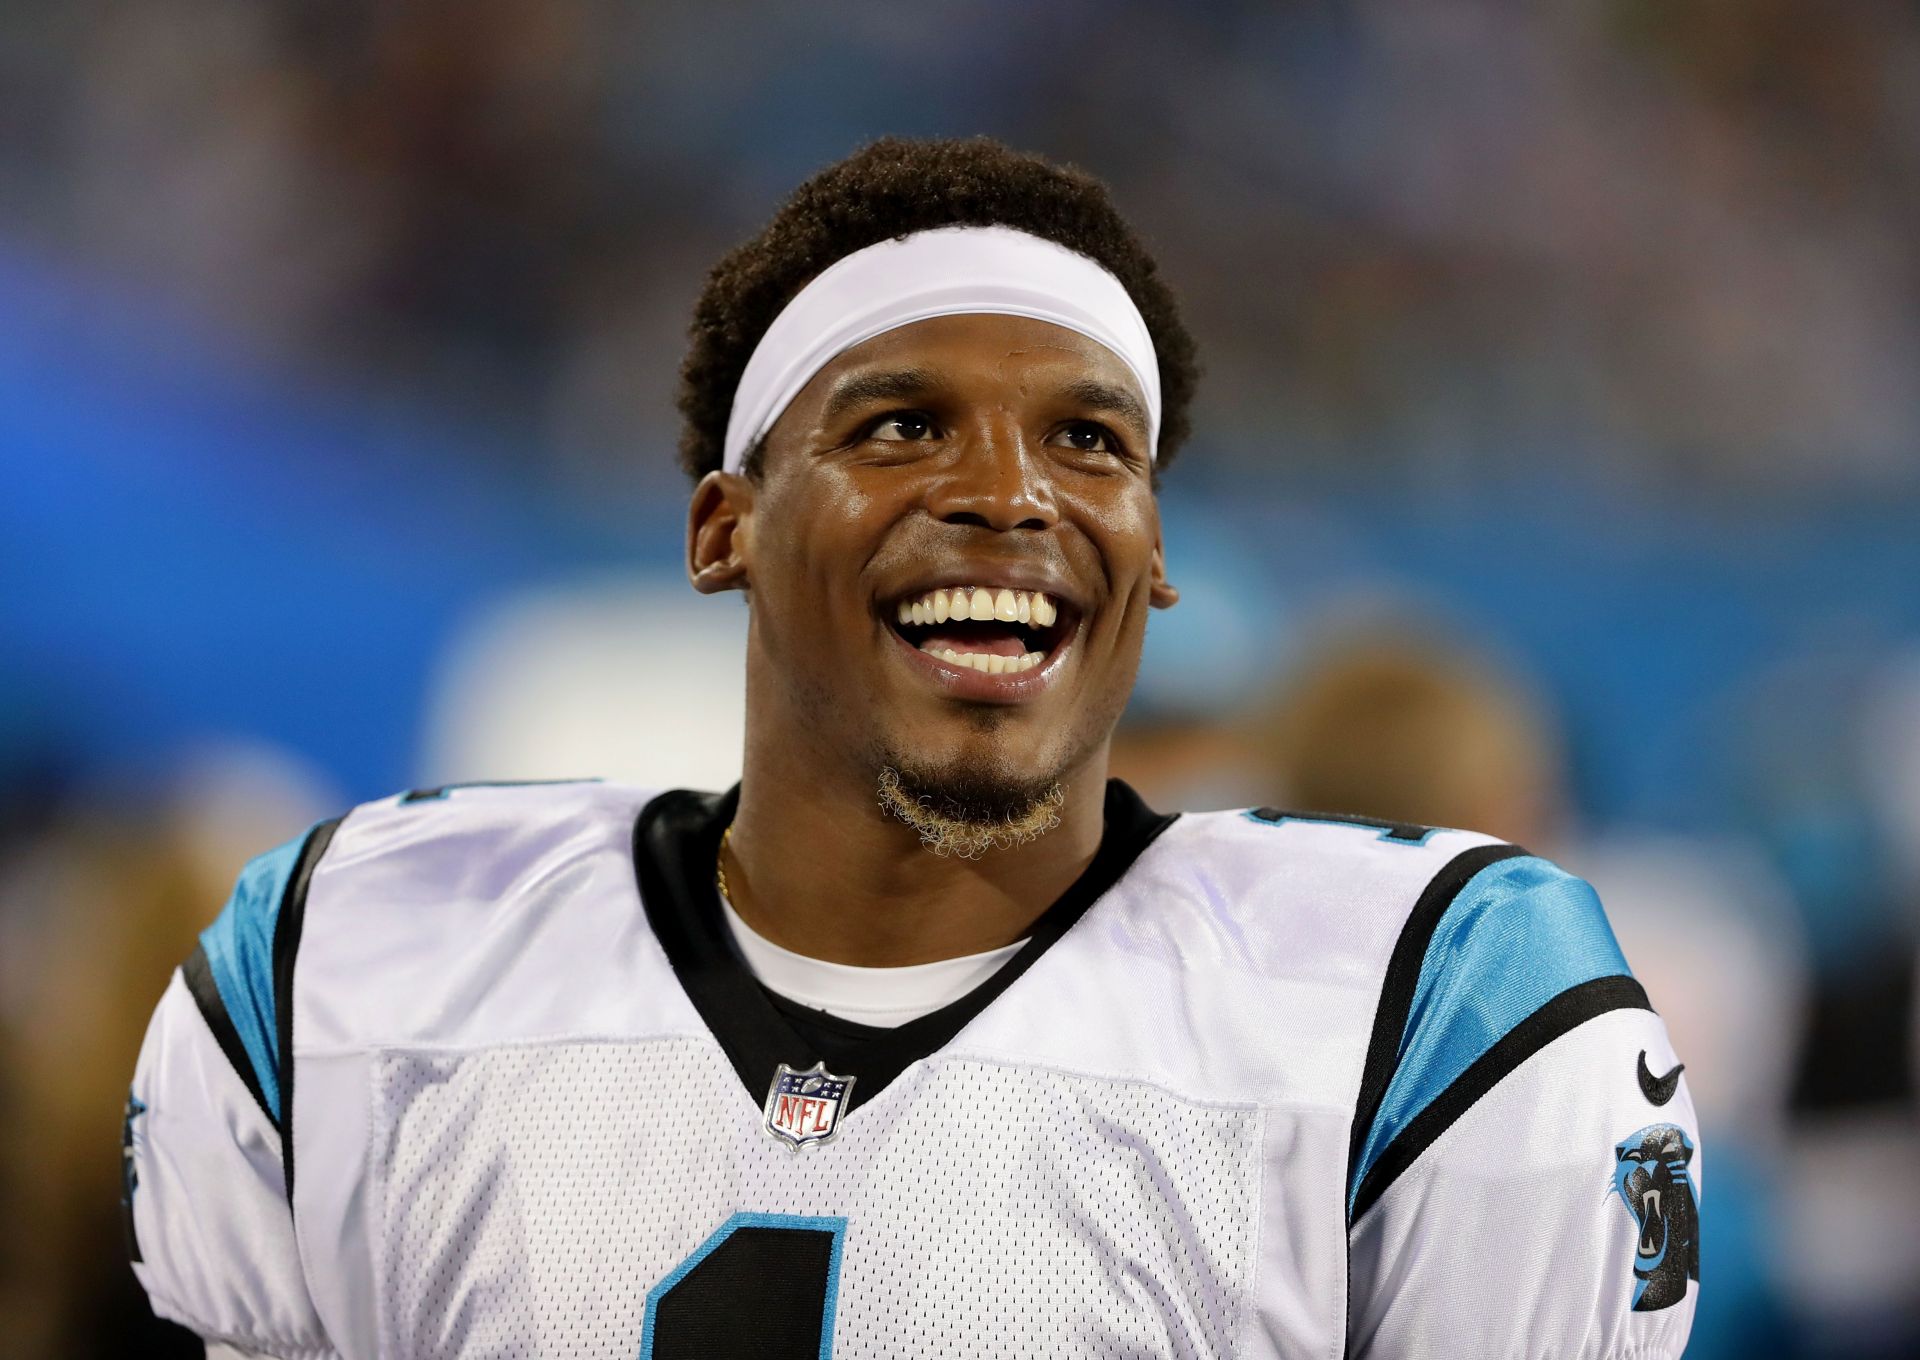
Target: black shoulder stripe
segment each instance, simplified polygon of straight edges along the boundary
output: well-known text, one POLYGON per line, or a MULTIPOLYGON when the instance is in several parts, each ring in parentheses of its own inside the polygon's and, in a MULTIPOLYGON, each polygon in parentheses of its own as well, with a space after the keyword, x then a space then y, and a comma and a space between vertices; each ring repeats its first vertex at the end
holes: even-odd
POLYGON ((1629 975, 1612 975, 1589 980, 1564 990, 1518 1024, 1470 1066, 1401 1132, 1381 1153, 1356 1193, 1351 1220, 1357 1222, 1401 1173, 1475 1103, 1528 1058, 1589 1019, 1620 1009, 1653 1009, 1642 986, 1629 975))
POLYGON ((1463 887, 1488 865, 1527 853, 1516 845, 1494 844, 1471 848, 1452 858, 1429 882, 1404 923, 1387 965, 1364 1063, 1351 1131, 1346 1184, 1351 1185, 1359 1164, 1361 1150, 1396 1071, 1404 1032, 1429 944, 1443 916, 1463 887))
POLYGON ((229 1063, 268 1119, 278 1129, 280 1122, 271 1109, 259 1082, 252 1059, 247 1053, 214 978, 203 946, 198 943, 181 968, 183 979, 196 1005, 229 1063))
POLYGON ((1400 822, 1357 814, 1307 811, 1266 806, 1252 809, 1249 814, 1256 819, 1276 824, 1292 821, 1334 824, 1374 829, 1382 832, 1382 839, 1417 845, 1422 844, 1440 828, 1405 822, 1400 822))
POLYGON ((294 966, 301 936, 309 886, 314 871, 343 819, 336 818, 317 824, 309 834, 286 886, 277 917, 273 943, 273 978, 282 1115, 279 1125, 287 1199, 291 1210, 294 1181, 294 1151, 293 1128, 295 1067, 293 1061, 294 966))

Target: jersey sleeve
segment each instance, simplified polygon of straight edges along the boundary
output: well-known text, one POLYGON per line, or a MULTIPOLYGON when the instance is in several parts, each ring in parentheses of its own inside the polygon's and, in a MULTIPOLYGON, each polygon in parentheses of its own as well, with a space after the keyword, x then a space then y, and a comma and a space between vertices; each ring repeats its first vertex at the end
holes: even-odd
POLYGON ((1682 1354, 1697 1298, 1701 1157, 1693 1105, 1663 1025, 1627 968, 1591 887, 1548 863, 1507 848, 1486 848, 1448 868, 1417 905, 1388 969, 1356 1111, 1349 1167, 1349 1355, 1578 1356, 1599 1360, 1656 1360, 1682 1354))
POLYGON ((281 1097, 286 1084, 278 1017, 285 1007, 285 978, 276 983, 273 952, 279 913, 294 899, 324 842, 323 828, 247 865, 226 908, 171 980, 153 1016, 135 1071, 125 1117, 123 1197, 133 1268, 156 1313, 189 1328, 212 1344, 284 1360, 331 1360, 335 1355, 307 1292, 287 1194, 281 1130, 281 1097))

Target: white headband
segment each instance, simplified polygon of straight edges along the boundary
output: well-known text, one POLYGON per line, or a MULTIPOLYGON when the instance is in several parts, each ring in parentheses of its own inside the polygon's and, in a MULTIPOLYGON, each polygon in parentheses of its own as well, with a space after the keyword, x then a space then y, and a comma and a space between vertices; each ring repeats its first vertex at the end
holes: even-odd
POLYGON ((723 469, 737 473, 745 457, 817 372, 841 353, 889 330, 938 316, 987 313, 1020 316, 1052 323, 1090 338, 1121 358, 1140 384, 1149 414, 1149 456, 1156 456, 1162 404, 1157 359, 1145 322, 1124 286, 1101 266, 1069 249, 1011 228, 962 226, 936 229, 878 243, 842 258, 808 283, 771 323, 750 358, 733 398, 723 449, 723 469))

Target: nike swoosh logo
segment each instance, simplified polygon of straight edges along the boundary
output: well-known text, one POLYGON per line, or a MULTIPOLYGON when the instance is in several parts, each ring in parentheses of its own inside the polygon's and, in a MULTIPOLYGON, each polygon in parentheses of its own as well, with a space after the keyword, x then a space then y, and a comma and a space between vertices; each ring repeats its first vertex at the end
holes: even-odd
POLYGON ((1663 1076, 1656 1078, 1648 1067, 1646 1051, 1642 1050, 1639 1055, 1637 1075, 1640 1088, 1647 1101, 1656 1106, 1663 1106, 1671 1100, 1677 1089, 1678 1080, 1684 1069, 1684 1064, 1678 1064, 1663 1076))

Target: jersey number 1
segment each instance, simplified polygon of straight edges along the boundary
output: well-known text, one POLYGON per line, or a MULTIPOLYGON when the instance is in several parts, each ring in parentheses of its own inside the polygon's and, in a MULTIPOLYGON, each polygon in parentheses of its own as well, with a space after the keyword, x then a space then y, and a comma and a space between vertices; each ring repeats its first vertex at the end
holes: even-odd
POLYGON ((743 1213, 734 1215, 647 1294, 640 1360, 826 1360, 830 1356, 842 1248, 846 1230, 845 1218, 743 1213))

